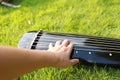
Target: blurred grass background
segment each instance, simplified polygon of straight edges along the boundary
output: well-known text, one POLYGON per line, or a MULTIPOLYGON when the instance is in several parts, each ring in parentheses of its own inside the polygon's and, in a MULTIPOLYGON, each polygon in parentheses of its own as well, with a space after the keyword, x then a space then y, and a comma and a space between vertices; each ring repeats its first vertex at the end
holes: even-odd
MULTIPOLYGON (((7 7, 0 5, 0 45, 5 45, 17 47, 19 41, 23 34, 29 31, 43 29, 44 31, 55 32, 71 33, 88 35, 106 37, 116 38, 120 38, 120 0, 12 0, 11 3, 17 4, 21 4, 22 6, 21 8, 15 9, 7 7)), ((86 66, 79 64, 76 65, 65 69, 46 68, 32 72, 21 77, 21 80, 120 80, 120 69, 102 67, 92 66, 86 66)))

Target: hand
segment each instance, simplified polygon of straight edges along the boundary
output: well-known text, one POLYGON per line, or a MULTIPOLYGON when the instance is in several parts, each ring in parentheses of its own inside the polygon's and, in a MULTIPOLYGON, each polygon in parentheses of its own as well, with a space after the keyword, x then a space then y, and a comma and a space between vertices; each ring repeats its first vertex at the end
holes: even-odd
POLYGON ((70 56, 73 48, 73 44, 71 43, 69 42, 71 41, 65 40, 62 42, 63 41, 58 41, 54 44, 56 45, 54 47, 51 42, 49 45, 49 49, 47 50, 53 53, 55 57, 54 58, 56 59, 56 63, 52 65, 54 66, 53 67, 61 68, 65 68, 75 64, 79 62, 79 59, 70 59, 70 56))

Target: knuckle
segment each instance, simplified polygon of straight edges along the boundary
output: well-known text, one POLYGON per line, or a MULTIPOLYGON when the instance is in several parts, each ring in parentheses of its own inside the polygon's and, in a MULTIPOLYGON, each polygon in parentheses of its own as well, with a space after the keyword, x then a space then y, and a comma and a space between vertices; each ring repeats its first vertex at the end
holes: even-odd
POLYGON ((62 49, 63 51, 67 51, 67 49, 64 45, 62 49))

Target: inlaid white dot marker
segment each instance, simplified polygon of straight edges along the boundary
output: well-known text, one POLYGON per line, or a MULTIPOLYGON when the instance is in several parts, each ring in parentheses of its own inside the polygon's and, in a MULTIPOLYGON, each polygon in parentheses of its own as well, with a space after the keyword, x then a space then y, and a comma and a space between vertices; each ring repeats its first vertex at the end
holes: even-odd
POLYGON ((90 51, 89 54, 92 54, 90 51))
POLYGON ((109 53, 109 56, 112 56, 112 53, 109 53))
POLYGON ((78 51, 75 52, 78 53, 78 51))

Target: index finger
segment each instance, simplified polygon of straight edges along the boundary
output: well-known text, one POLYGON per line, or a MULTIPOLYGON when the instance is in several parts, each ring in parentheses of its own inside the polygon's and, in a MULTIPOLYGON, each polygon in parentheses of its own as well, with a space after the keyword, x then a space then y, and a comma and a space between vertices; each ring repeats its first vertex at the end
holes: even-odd
POLYGON ((68 50, 69 48, 68 52, 70 56, 71 55, 74 45, 75 44, 71 43, 68 45, 68 50))
POLYGON ((70 43, 70 41, 66 39, 65 39, 62 44, 62 45, 67 47, 70 43))

